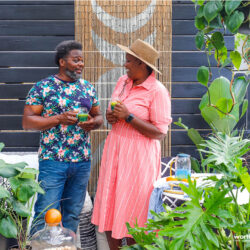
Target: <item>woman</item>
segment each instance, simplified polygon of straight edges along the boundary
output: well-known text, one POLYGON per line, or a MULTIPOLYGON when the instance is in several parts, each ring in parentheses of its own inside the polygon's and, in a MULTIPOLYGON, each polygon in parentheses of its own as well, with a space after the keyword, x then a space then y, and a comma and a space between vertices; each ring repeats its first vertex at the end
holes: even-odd
MULTIPOLYGON (((92 220, 92 223, 98 225, 100 232, 106 232, 107 239, 111 250, 116 249, 121 245, 121 239, 125 237, 132 237, 127 234, 126 221, 132 225, 137 222, 139 226, 143 226, 147 219, 148 206, 150 195, 153 189, 153 183, 160 177, 161 167, 160 163, 161 157, 160 140, 164 138, 168 130, 168 126, 171 122, 171 106, 169 93, 166 89, 155 77, 153 70, 159 72, 154 65, 159 55, 157 51, 150 45, 139 39, 132 44, 130 48, 120 45, 119 47, 126 52, 126 61, 124 66, 127 70, 127 75, 123 76, 119 79, 112 95, 112 99, 119 98, 119 102, 115 106, 112 112, 109 107, 106 113, 106 117, 109 123, 112 124, 112 129, 107 138, 103 153, 99 178, 92 220)), ((127 242, 129 246, 134 243, 133 239, 128 238, 127 242)))

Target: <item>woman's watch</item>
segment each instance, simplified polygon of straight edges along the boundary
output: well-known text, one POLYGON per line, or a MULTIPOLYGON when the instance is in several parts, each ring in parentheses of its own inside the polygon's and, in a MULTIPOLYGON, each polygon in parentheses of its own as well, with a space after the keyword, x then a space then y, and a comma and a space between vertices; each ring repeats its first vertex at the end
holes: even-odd
POLYGON ((134 115, 133 114, 129 114, 127 118, 124 120, 128 123, 129 123, 134 119, 134 115))

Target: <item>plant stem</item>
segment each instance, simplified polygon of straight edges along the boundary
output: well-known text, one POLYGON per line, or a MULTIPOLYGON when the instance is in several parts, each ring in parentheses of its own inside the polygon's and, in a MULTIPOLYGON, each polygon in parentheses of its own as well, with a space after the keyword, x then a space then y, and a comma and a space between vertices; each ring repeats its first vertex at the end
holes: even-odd
POLYGON ((218 231, 223 243, 225 244, 223 245, 227 248, 224 249, 229 249, 226 242, 225 241, 222 234, 221 235, 221 231, 219 228, 218 231))

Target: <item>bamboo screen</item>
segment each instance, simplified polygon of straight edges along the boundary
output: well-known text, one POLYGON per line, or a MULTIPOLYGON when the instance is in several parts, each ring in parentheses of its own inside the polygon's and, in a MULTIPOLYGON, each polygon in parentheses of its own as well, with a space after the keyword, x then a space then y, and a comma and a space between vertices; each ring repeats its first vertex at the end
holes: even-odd
MULTIPOLYGON (((160 58, 157 63, 158 68, 163 74, 156 77, 171 91, 171 64, 172 30, 171 20, 172 18, 172 0, 128 0, 124 1, 114 0, 75 0, 75 34, 76 40, 80 41, 83 45, 85 67, 84 72, 84 78, 94 84, 98 94, 102 112, 104 115, 114 87, 119 77, 125 74, 123 66, 125 59, 125 54, 116 45, 117 43, 128 46, 134 41, 139 38, 153 45, 160 53, 160 58)), ((92 161, 92 170, 89 185, 89 192, 92 196, 95 194, 100 162, 105 139, 111 127, 105 119, 104 126, 100 129, 91 132, 93 160, 92 161)), ((166 156, 170 155, 170 130, 168 135, 162 143, 162 156, 166 156)))

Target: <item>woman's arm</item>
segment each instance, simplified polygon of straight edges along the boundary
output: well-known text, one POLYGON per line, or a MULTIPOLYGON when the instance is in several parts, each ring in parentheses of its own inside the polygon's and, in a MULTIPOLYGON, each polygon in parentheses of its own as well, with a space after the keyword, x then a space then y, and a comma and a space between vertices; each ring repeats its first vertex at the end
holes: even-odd
POLYGON ((74 111, 68 111, 59 115, 56 115, 48 117, 42 117, 41 114, 43 109, 43 105, 25 105, 22 123, 23 129, 28 130, 44 130, 49 129, 56 126, 60 124, 69 125, 75 124, 77 121, 76 115, 78 113, 74 111))
MULTIPOLYGON (((132 127, 139 131, 143 135, 152 139, 156 139, 160 140, 164 138, 165 134, 161 132, 158 128, 149 122, 143 120, 135 116, 134 117, 130 123, 132 127)), ((115 107, 113 112, 116 117, 120 119, 126 120, 130 113, 126 107, 123 103, 117 103, 115 107)))

